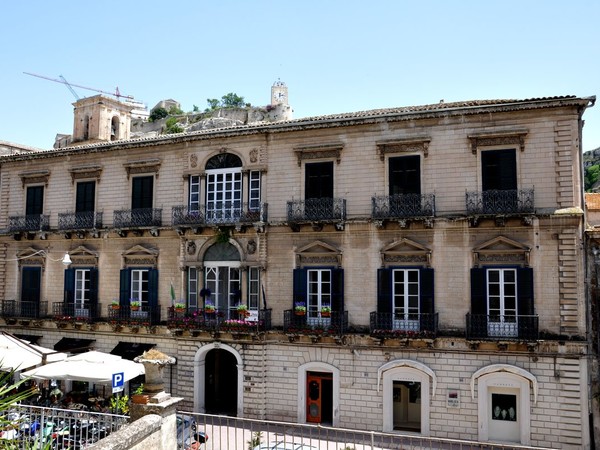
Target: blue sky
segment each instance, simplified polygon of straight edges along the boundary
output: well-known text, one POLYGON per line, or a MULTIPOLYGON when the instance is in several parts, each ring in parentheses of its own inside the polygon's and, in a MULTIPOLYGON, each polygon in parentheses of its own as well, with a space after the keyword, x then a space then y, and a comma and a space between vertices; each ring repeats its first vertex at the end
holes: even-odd
MULTIPOLYGON (((600 94, 600 27, 595 23, 600 15, 599 0, 549 0, 411 1, 393 0, 211 1, 99 0, 92 2, 57 0, 28 0, 7 3, 2 7, 0 84, 4 106, 0 110, 0 140, 51 149, 56 133, 72 133, 74 97, 64 85, 23 74, 29 72, 53 78, 63 76, 71 83, 111 92, 116 88, 151 107, 162 99, 172 98, 180 102, 184 110, 207 107, 206 99, 234 92, 254 105, 266 105, 270 100, 270 86, 279 79, 287 84, 295 118, 380 108, 477 99, 519 99, 563 95, 591 96, 600 94)), ((600 147, 600 104, 586 111, 583 141, 584 151, 600 147)), ((80 97, 95 95, 92 91, 74 88, 80 97)))

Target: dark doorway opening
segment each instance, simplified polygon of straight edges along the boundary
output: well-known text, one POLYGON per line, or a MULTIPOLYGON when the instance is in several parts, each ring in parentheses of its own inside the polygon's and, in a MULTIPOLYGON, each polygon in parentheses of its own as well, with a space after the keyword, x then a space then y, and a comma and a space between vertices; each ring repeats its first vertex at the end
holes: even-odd
POLYGON ((205 374, 205 403, 206 413, 233 416, 237 416, 237 362, 235 356, 226 350, 215 349, 208 352, 206 357, 205 374))

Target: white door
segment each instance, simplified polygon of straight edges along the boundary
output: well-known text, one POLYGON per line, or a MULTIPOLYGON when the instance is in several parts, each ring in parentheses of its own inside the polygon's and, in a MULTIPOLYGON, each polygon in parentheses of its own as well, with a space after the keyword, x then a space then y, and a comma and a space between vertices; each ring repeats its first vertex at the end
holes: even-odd
POLYGON ((508 336, 513 337, 518 335, 517 310, 517 273, 515 268, 509 269, 487 269, 487 284, 488 314, 489 318, 488 325, 488 336, 497 336, 495 337, 508 336))
POLYGON ((489 440, 493 441, 512 442, 520 442, 520 426, 522 411, 520 411, 519 393, 519 389, 513 388, 490 387, 488 393, 488 406, 489 404, 488 418, 489 440))
POLYGON ((394 320, 393 327, 396 330, 411 331, 419 331, 420 327, 419 314, 419 298, 420 294, 419 289, 419 269, 395 269, 393 272, 393 303, 392 308, 394 320))
POLYGON ((239 262, 228 265, 224 262, 218 263, 206 263, 205 274, 206 286, 211 292, 211 299, 218 311, 224 313, 228 319, 237 317, 236 313, 236 304, 240 302, 241 282, 241 272, 239 266, 239 262))

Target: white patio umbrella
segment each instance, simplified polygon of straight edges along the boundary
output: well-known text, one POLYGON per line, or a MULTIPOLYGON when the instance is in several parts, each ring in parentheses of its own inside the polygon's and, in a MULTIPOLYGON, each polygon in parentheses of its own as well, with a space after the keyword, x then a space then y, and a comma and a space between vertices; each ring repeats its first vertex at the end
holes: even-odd
POLYGON ((123 373, 124 381, 127 381, 145 373, 143 364, 124 359, 119 356, 97 351, 90 351, 88 352, 71 356, 62 361, 57 362, 36 368, 22 373, 21 378, 30 377, 40 380, 76 380, 100 383, 108 383, 112 382, 112 375, 118 373, 123 373))
POLYGON ((10 334, 2 332, 0 335, 0 370, 8 371, 11 370, 25 370, 34 366, 63 360, 69 356, 65 353, 59 352, 43 347, 31 344, 30 342, 18 338, 10 334))

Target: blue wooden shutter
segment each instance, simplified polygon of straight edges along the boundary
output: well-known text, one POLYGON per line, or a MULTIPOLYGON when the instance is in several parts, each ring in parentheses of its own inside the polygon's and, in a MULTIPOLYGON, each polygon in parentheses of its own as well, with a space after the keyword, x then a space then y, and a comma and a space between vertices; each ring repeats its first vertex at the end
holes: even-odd
POLYGON ((294 269, 293 274, 293 289, 292 310, 296 302, 303 302, 307 305, 307 269, 294 269))
POLYGON ((340 313, 344 311, 344 269, 332 269, 332 302, 331 307, 333 311, 340 313))
POLYGON ((392 269, 384 268, 379 268, 377 275, 377 304, 376 321, 370 325, 372 329, 392 329, 392 269))
POLYGON ((471 337, 483 337, 487 336, 487 321, 486 270, 482 268, 471 268, 471 322, 467 324, 468 330, 468 335, 471 337))
POLYGON ((430 268, 422 268, 420 271, 420 322, 421 330, 426 331, 435 331, 435 317, 434 294, 434 269, 430 268))
POLYGON ((120 272, 120 306, 129 306, 130 289, 130 285, 131 273, 130 269, 122 269, 120 272))
POLYGON ((518 315, 531 315, 535 314, 534 309, 533 274, 533 269, 528 267, 517 269, 517 278, 518 300, 518 315))
POLYGON ((75 277, 75 268, 69 268, 64 270, 64 300, 65 306, 74 304, 75 277))

